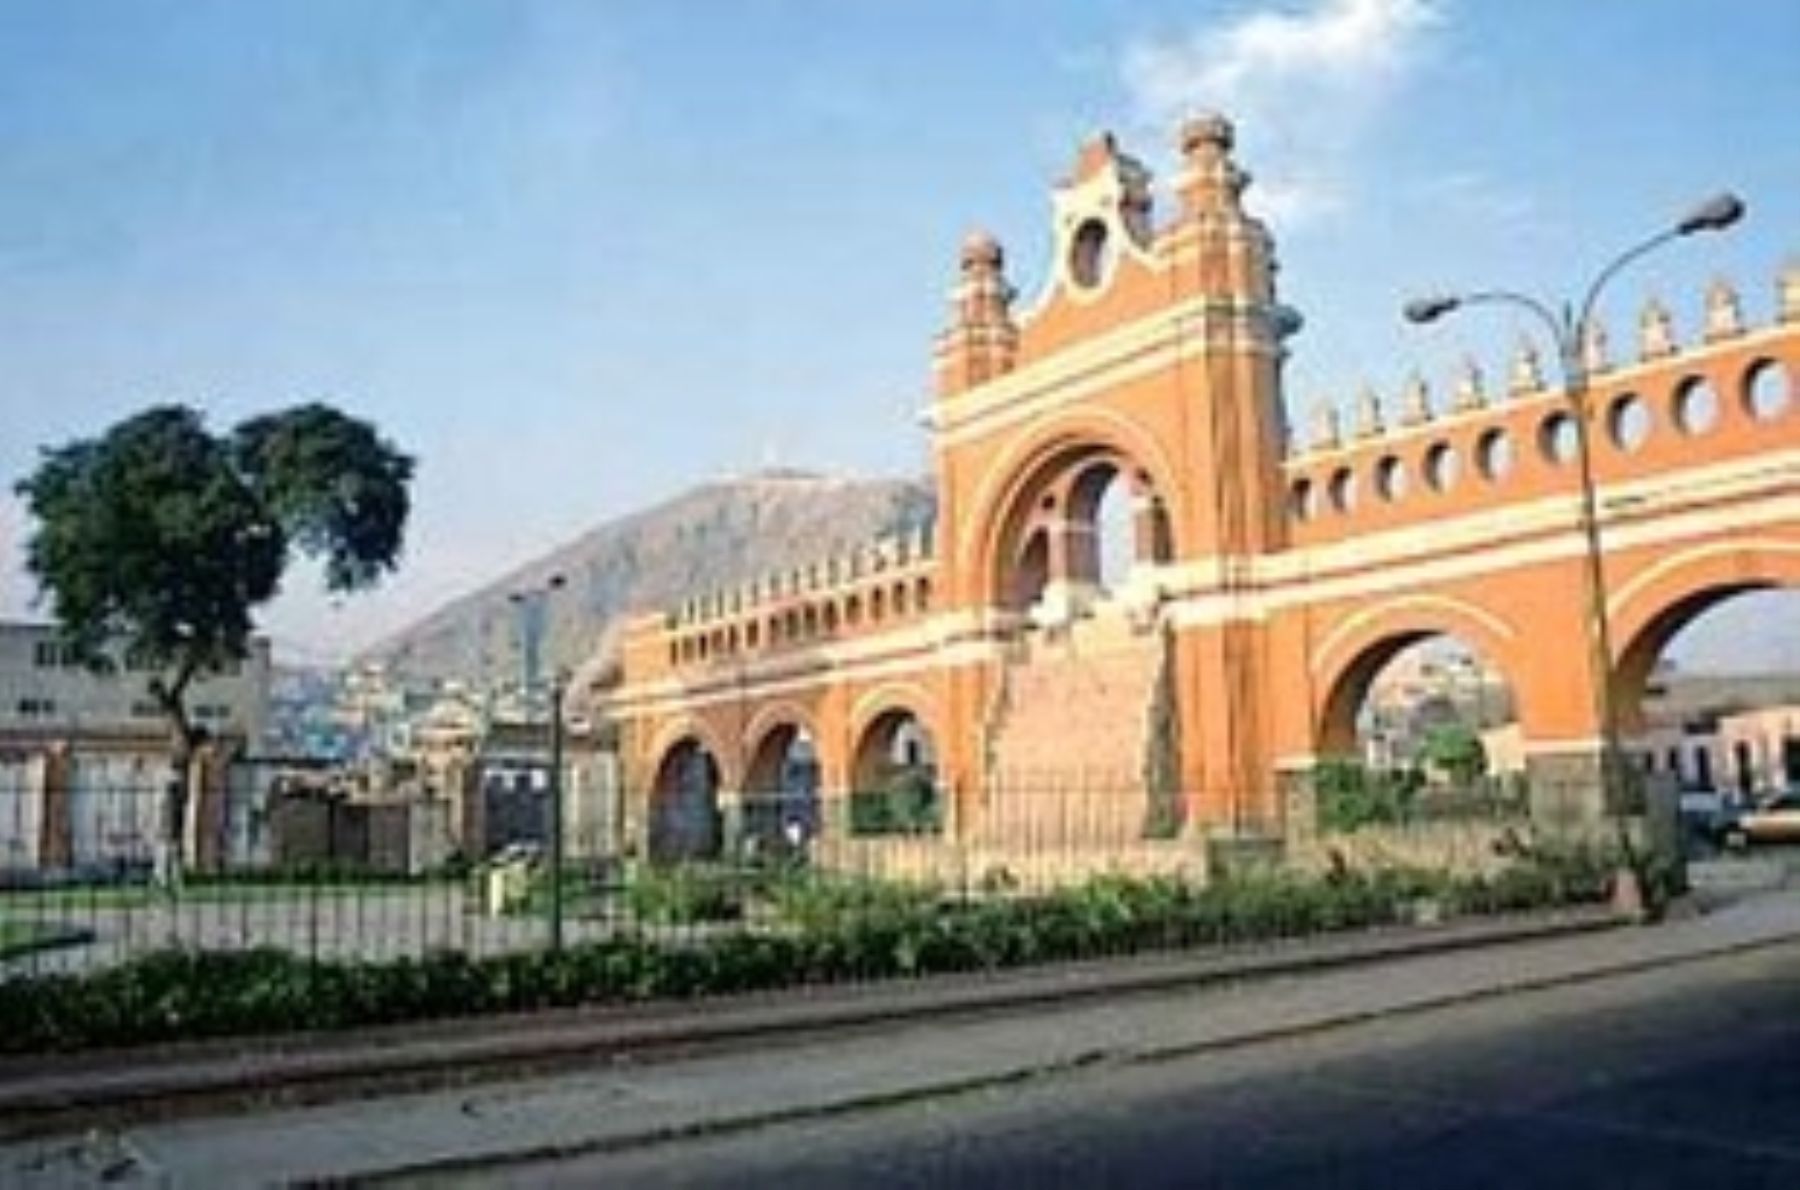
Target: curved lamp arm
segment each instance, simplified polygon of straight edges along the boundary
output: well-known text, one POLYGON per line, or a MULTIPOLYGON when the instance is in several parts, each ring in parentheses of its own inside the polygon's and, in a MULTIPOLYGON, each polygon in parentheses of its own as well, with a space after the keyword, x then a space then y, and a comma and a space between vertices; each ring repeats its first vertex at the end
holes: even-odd
POLYGON ((1597 301, 1605 287, 1627 266, 1665 244, 1687 234, 1681 227, 1669 229, 1647 239, 1619 255, 1600 272, 1584 294, 1576 316, 1570 325, 1570 331, 1578 351, 1581 340, 1585 338, 1597 301))
POLYGON ((1403 308, 1406 320, 1419 324, 1430 323, 1466 305, 1502 305, 1522 308, 1542 322, 1550 338, 1551 343, 1565 369, 1574 358, 1573 352, 1577 349, 1573 327, 1565 317, 1560 318, 1544 303, 1524 293, 1502 289, 1491 289, 1463 293, 1438 295, 1412 300, 1403 308))

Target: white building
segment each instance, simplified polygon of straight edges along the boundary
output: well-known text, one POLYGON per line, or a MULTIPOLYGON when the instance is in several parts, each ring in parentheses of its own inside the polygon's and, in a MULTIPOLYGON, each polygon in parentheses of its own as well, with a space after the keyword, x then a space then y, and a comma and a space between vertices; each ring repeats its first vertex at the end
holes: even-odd
MULTIPOLYGON (((88 866, 139 860, 149 853, 161 820, 168 773, 169 731, 163 713, 148 693, 149 670, 127 666, 99 675, 76 664, 50 624, 0 621, 0 871, 88 866)), ((187 695, 192 720, 220 744, 210 771, 203 771, 198 802, 190 818, 197 855, 222 854, 226 829, 226 779, 217 762, 227 753, 255 749, 269 721, 270 667, 269 642, 257 639, 248 659, 230 672, 197 680, 187 695)))

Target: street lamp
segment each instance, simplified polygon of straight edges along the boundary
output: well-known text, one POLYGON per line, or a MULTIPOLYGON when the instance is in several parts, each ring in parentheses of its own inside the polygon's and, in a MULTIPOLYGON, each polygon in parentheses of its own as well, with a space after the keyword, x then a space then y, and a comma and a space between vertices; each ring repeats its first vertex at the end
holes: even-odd
POLYGON ((1534 297, 1508 290, 1487 290, 1420 297, 1406 303, 1403 312, 1407 321, 1426 325, 1470 304, 1501 304, 1525 309, 1545 326, 1556 349, 1566 398, 1574 423, 1580 497, 1580 523, 1584 544, 1585 627, 1593 677, 1594 714, 1601 731, 1600 779, 1604 805, 1617 815, 1621 844, 1629 850, 1621 777, 1618 720, 1611 687, 1611 645, 1591 443, 1588 360, 1584 356, 1591 333, 1595 307, 1602 290, 1624 267, 1666 243, 1695 234, 1727 229, 1744 217, 1745 205, 1734 193, 1720 193, 1697 206, 1676 222, 1618 255, 1596 275, 1577 307, 1564 301, 1556 311, 1534 297))
MULTIPOLYGON (((562 789, 563 711, 565 684, 561 668, 553 665, 549 707, 549 756, 548 795, 550 812, 549 833, 549 906, 550 950, 560 952, 563 946, 564 924, 564 902, 563 897, 564 813, 562 789)), ((522 641, 522 702, 528 722, 535 718, 533 704, 544 621, 550 597, 566 585, 565 576, 556 572, 541 585, 513 590, 508 599, 519 611, 522 641)))

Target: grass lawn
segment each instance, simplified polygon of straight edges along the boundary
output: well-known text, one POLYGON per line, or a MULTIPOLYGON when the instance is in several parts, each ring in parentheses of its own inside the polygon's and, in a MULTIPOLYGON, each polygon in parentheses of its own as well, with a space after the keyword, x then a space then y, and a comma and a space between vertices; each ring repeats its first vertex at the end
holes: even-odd
POLYGON ((87 931, 72 929, 64 924, 18 921, 0 918, 0 960, 9 959, 39 950, 80 943, 89 939, 92 935, 87 931))

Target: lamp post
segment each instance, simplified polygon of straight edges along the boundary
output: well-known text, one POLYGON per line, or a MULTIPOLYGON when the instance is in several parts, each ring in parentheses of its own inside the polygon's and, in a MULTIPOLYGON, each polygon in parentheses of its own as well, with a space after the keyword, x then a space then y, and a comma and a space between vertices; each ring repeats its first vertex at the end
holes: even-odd
MULTIPOLYGON (((562 791, 563 707, 565 684, 560 667, 553 667, 549 704, 549 766, 547 795, 549 800, 549 943, 551 951, 560 952, 563 946, 564 924, 564 902, 563 898, 564 812, 562 791)), ((535 721, 534 695, 537 682, 537 669, 546 613, 551 596, 565 586, 565 577, 559 573, 551 575, 542 585, 517 589, 508 596, 520 615, 522 654, 522 700, 527 722, 535 721)))
POLYGON ((1669 242, 1703 232, 1724 230, 1739 221, 1746 210, 1743 201, 1731 193, 1721 193, 1695 207, 1678 221, 1617 255, 1592 281, 1577 307, 1565 301, 1554 311, 1541 300, 1515 291, 1498 289, 1435 295, 1415 299, 1405 304, 1404 317, 1415 324, 1428 324, 1465 306, 1481 304, 1507 305, 1524 309, 1544 325, 1556 349, 1565 396, 1574 425, 1580 495, 1580 525, 1584 549, 1585 630, 1592 674, 1594 714, 1601 733, 1600 781, 1604 807, 1616 815, 1621 841, 1629 859, 1630 840, 1626 831, 1617 711, 1611 688, 1611 645, 1596 486, 1594 481, 1589 399, 1590 378, 1586 349, 1591 336, 1596 303, 1605 286, 1629 264, 1669 242))

